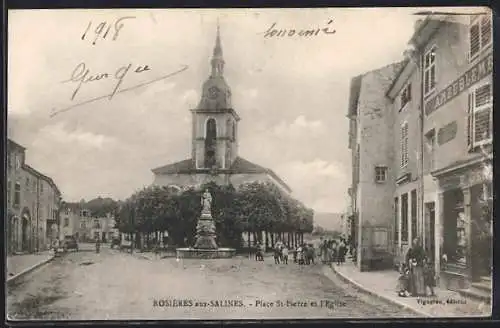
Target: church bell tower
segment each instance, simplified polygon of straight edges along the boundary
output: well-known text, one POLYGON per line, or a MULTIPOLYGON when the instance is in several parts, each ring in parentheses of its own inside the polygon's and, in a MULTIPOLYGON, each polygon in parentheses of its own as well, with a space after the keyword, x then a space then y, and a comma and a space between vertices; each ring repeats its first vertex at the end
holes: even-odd
POLYGON ((236 158, 238 150, 237 133, 237 126, 240 119, 232 107, 231 96, 231 90, 224 78, 224 67, 225 63, 221 44, 219 23, 217 26, 217 32, 215 44, 211 61, 211 72, 208 78, 203 85, 201 99, 198 105, 195 109, 191 109, 193 129, 192 138, 192 157, 195 163, 196 169, 219 170, 223 170, 230 169, 232 164, 236 158))

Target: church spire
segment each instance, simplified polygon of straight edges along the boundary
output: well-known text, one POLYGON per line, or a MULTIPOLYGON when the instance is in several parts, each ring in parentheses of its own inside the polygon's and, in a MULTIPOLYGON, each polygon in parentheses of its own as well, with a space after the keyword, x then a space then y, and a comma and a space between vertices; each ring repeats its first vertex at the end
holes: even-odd
POLYGON ((212 65, 212 77, 221 76, 223 75, 224 63, 222 48, 220 38, 220 27, 218 19, 217 22, 217 33, 215 45, 213 52, 213 55, 211 63, 212 65))

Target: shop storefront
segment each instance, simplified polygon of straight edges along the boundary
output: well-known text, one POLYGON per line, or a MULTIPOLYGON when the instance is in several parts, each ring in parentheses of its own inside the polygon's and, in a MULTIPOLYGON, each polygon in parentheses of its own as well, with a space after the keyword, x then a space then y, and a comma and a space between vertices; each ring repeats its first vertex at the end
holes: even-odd
POLYGON ((442 287, 454 290, 469 288, 472 282, 480 281, 482 277, 491 276, 492 240, 491 236, 492 208, 491 196, 492 188, 491 180, 483 173, 488 161, 482 155, 467 161, 438 171, 433 174, 437 179, 439 188, 439 211, 438 215, 441 223, 439 237, 441 277, 442 287))

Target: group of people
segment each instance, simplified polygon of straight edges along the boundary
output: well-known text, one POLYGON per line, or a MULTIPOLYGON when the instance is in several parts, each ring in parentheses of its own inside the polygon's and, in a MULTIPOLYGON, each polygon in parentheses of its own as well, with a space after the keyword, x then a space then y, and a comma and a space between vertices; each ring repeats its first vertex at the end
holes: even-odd
POLYGON ((408 251, 405 260, 400 269, 400 276, 398 280, 398 296, 405 297, 413 296, 415 297, 427 295, 427 289, 430 289, 431 295, 435 296, 434 288, 436 285, 436 278, 434 266, 429 256, 427 256, 425 251, 422 246, 419 238, 415 238, 410 249, 408 251))
POLYGON ((323 264, 336 263, 339 265, 345 263, 346 256, 348 251, 348 243, 342 236, 339 240, 329 239, 322 240, 320 248, 320 253, 321 259, 323 264))
MULTIPOLYGON (((313 245, 304 243, 305 244, 298 245, 295 249, 291 250, 293 257, 293 262, 302 265, 307 265, 314 264, 315 256, 315 249, 313 245)), ((275 264, 288 264, 290 249, 282 242, 278 241, 274 246, 273 251, 273 256, 275 264)), ((264 244, 258 244, 255 256, 255 261, 264 261, 264 255, 266 248, 264 244)))

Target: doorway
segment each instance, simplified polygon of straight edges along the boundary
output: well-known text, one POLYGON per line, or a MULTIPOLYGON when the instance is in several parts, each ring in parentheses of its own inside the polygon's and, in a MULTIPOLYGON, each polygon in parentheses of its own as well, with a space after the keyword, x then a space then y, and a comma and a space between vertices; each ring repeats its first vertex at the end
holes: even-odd
POLYGON ((428 220, 428 230, 426 234, 426 238, 427 252, 434 263, 435 259, 435 204, 434 202, 430 202, 425 204, 426 216, 428 220))

